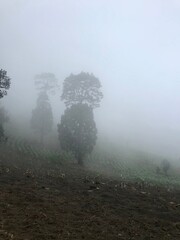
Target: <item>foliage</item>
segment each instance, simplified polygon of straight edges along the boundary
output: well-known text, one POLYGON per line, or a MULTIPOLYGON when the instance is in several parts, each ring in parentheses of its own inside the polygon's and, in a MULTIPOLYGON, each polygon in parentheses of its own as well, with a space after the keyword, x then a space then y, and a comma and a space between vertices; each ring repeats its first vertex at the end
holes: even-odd
POLYGON ((0 124, 3 124, 9 121, 9 118, 6 110, 2 107, 0 107, 0 124))
POLYGON ((0 142, 3 142, 7 140, 7 138, 4 133, 4 123, 8 122, 9 120, 8 115, 6 111, 2 106, 0 109, 0 142))
POLYGON ((7 75, 7 72, 6 71, 1 69, 0 72, 0 98, 1 98, 6 95, 7 95, 7 91, 5 90, 8 90, 10 87, 10 79, 7 75))
POLYGON ((39 133, 41 141, 42 145, 43 144, 44 138, 44 136, 48 134, 52 129, 53 123, 53 116, 51 106, 49 102, 48 96, 46 92, 40 92, 39 96, 37 100, 37 104, 36 108, 32 111, 32 115, 31 124, 32 128, 39 133))
POLYGON ((0 123, 0 142, 3 142, 7 140, 7 137, 5 137, 4 130, 2 123, 0 123))
POLYGON ((58 86, 58 81, 53 73, 41 73, 43 74, 39 74, 35 76, 35 84, 37 89, 43 92, 44 92, 48 93, 46 92, 54 93, 54 92, 58 86))
POLYGON ((103 96, 102 92, 100 91, 101 85, 99 80, 92 74, 81 72, 80 74, 76 75, 72 74, 64 80, 63 88, 63 92, 61 98, 65 103, 66 107, 70 107, 74 104, 85 103, 92 108, 99 107, 99 104, 103 96))
POLYGON ((97 131, 92 109, 86 104, 79 104, 81 103, 73 105, 71 107, 66 109, 64 114, 61 118, 61 122, 58 126, 59 138, 62 149, 64 150, 73 152, 80 165, 84 164, 83 163, 83 159, 85 155, 92 152, 94 145, 95 147, 97 136, 97 131))
MULTIPOLYGON (((88 169, 95 170, 98 174, 103 175, 107 174, 122 180, 145 184, 152 186, 162 186, 168 188, 169 190, 177 187, 179 190, 180 184, 179 164, 172 166, 171 164, 171 173, 168 177, 163 174, 156 174, 155 167, 162 158, 157 156, 150 155, 152 159, 149 158, 149 153, 147 153, 147 164, 139 166, 136 161, 138 161, 137 154, 133 155, 133 150, 129 156, 129 151, 122 154, 123 149, 120 148, 116 150, 111 146, 107 145, 103 142, 103 146, 101 143, 97 144, 92 154, 86 158, 86 162, 88 169)), ((69 162, 71 165, 74 160, 70 152, 59 151, 59 149, 44 148, 37 146, 36 142, 34 143, 24 139, 19 138, 15 138, 9 137, 6 144, 0 144, 1 160, 6 161, 10 167, 13 163, 17 167, 19 163, 24 162, 23 166, 30 167, 38 172, 42 172, 44 166, 48 166, 48 168, 58 169, 61 174, 62 165, 69 167, 69 162)))

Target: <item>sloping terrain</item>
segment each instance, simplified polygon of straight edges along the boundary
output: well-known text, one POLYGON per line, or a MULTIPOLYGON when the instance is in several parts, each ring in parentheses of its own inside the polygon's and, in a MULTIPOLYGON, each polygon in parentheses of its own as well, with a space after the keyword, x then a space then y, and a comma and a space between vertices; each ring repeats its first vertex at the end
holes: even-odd
POLYGON ((1 164, 0 171, 0 239, 28 240, 65 239, 104 239, 108 240, 119 239, 130 239, 147 240, 151 239, 176 240, 180 239, 180 189, 150 186, 142 182, 131 183, 109 177, 103 176, 79 167, 75 164, 69 163, 51 169, 49 166, 41 168, 37 171, 25 166, 8 166, 1 164))

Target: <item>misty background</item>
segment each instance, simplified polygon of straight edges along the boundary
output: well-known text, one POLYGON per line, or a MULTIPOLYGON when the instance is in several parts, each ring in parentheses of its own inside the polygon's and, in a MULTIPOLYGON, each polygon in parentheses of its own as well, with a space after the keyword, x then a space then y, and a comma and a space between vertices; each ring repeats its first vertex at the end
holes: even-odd
POLYGON ((76 1, 70 0, 0 0, 0 28, 1 32, 0 43, 0 67, 6 70, 12 81, 8 95, 0 101, 5 106, 9 114, 11 123, 16 123, 17 132, 30 126, 30 119, 36 103, 37 95, 34 84, 34 75, 46 72, 54 73, 59 82, 60 90, 56 95, 50 97, 53 109, 55 130, 65 106, 60 99, 64 79, 72 73, 77 74, 82 71, 92 73, 101 81, 104 97, 100 107, 94 111, 99 135, 99 139, 122 146, 141 150, 177 159, 180 157, 180 41, 180 2, 176 0, 157 0, 147 1, 139 0, 135 1, 81 0, 76 1))

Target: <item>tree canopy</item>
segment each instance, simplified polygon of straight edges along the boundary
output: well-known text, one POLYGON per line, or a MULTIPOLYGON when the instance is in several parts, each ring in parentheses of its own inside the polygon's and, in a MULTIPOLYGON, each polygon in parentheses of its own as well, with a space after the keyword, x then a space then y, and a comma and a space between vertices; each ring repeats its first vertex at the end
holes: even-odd
POLYGON ((79 103, 74 105, 73 105, 69 108, 66 109, 64 114, 61 118, 61 122, 58 126, 59 138, 62 149, 64 150, 73 152, 75 156, 78 161, 78 163, 82 165, 84 156, 92 151, 94 146, 95 146, 97 137, 97 132, 96 125, 94 120, 93 111, 87 104, 83 104, 79 103))
POLYGON ((37 104, 36 108, 32 111, 32 114, 31 125, 34 130, 39 133, 41 142, 43 145, 44 140, 44 136, 49 133, 52 129, 53 123, 53 116, 51 107, 48 96, 46 92, 40 92, 40 93, 37 100, 37 104))
POLYGON ((42 92, 46 92, 47 94, 47 92, 54 93, 54 92, 58 87, 58 81, 53 73, 41 73, 43 74, 39 74, 35 76, 35 84, 36 88, 42 92))
POLYGON ((63 92, 61 98, 65 103, 66 107, 70 107, 74 104, 85 103, 89 105, 87 106, 94 108, 99 107, 101 99, 102 99, 103 95, 101 91, 100 92, 101 84, 98 78, 97 78, 92 74, 81 72, 80 74, 76 75, 72 74, 64 80, 63 87, 63 92))
POLYGON ((3 96, 7 95, 7 91, 10 87, 10 79, 7 75, 7 71, 1 69, 0 72, 0 98, 5 97, 3 96))

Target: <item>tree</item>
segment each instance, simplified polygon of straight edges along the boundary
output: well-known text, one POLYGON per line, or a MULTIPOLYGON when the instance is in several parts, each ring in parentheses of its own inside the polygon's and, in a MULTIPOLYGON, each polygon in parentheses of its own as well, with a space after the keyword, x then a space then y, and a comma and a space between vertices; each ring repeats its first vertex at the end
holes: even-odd
POLYGON ((5 138, 3 125, 1 123, 0 125, 0 142, 4 142, 5 138))
MULTIPOLYGON (((0 72, 0 98, 3 98, 6 94, 7 96, 7 91, 10 87, 10 83, 11 83, 10 79, 7 75, 7 71, 1 69, 0 72)), ((4 128, 3 124, 8 121, 8 119, 6 111, 5 112, 4 108, 0 108, 0 142, 7 140, 7 137, 5 137, 4 132, 4 128)))
POLYGON ((54 93, 55 90, 59 87, 58 85, 58 81, 53 73, 41 73, 43 74, 39 74, 35 76, 35 82, 36 88, 42 92, 47 92, 45 93, 51 92, 49 93, 54 93))
POLYGON ((37 100, 37 104, 36 108, 32 111, 32 114, 31 125, 34 130, 39 133, 40 137, 41 144, 45 143, 44 142, 44 136, 48 134, 52 129, 53 123, 53 116, 51 107, 48 96, 46 92, 40 92, 40 93, 37 100))
POLYGON ((86 154, 91 153, 96 143, 97 135, 97 131, 92 109, 86 104, 79 103, 74 105, 73 105, 69 108, 66 109, 64 114, 61 118, 61 122, 58 126, 59 138, 62 149, 66 151, 70 151, 73 152, 78 162, 78 164, 83 165, 83 158, 84 158, 86 154))
POLYGON ((37 105, 36 109, 33 110, 32 114, 31 125, 35 130, 39 132, 41 140, 42 145, 44 141, 44 136, 48 134, 52 129, 53 123, 53 118, 51 106, 48 98, 48 94, 50 93, 54 93, 55 91, 58 87, 58 81, 53 73, 41 73, 43 74, 36 75, 35 78, 35 85, 37 90, 39 90, 39 96, 37 101, 37 105))
POLYGON ((6 89, 7 91, 10 87, 10 79, 7 75, 7 72, 6 71, 1 69, 0 72, 0 98, 4 98, 3 97, 8 94, 7 93, 6 89))
POLYGON ((9 118, 6 110, 2 107, 0 109, 0 142, 3 142, 7 140, 7 138, 4 133, 4 124, 9 121, 9 118))
POLYGON ((5 107, 0 107, 0 124, 3 124, 9 121, 8 113, 7 112, 4 108, 5 107))
POLYGON ((87 106, 94 108, 99 107, 99 104, 103 96, 102 92, 100 91, 101 85, 99 80, 92 74, 81 72, 80 74, 76 75, 72 74, 64 80, 63 87, 63 92, 61 98, 65 103, 66 107, 70 107, 74 104, 85 103, 89 105, 87 106))

